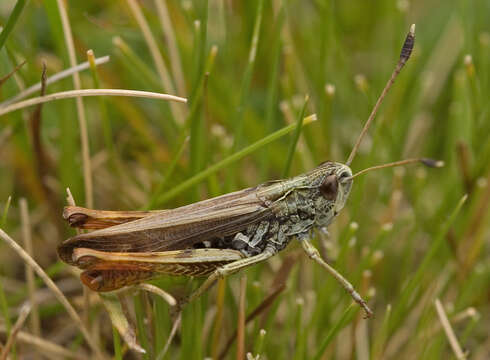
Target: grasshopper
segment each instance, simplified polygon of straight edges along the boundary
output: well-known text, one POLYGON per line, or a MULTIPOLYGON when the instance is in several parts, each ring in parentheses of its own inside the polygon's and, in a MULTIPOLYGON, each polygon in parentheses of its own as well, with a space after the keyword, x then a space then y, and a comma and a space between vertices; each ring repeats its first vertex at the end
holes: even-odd
POLYGON ((209 276, 189 297, 180 302, 180 306, 199 297, 214 284, 216 280, 268 259, 284 249, 293 238, 298 239, 307 255, 334 276, 353 298, 364 310, 367 318, 373 314, 366 302, 348 281, 324 260, 310 241, 312 232, 316 228, 326 229, 343 208, 350 193, 354 177, 370 170, 418 162, 434 167, 441 166, 440 162, 428 159, 410 159, 365 169, 354 175, 349 167, 366 132, 387 92, 410 56, 414 43, 416 28, 412 25, 403 45, 398 63, 356 142, 346 164, 328 161, 308 172, 289 179, 268 182, 260 185, 174 209, 158 211, 101 211, 72 206, 65 207, 63 216, 71 226, 86 229, 97 229, 92 232, 80 234, 66 240, 58 247, 58 254, 64 262, 82 269, 81 280, 89 288, 98 292, 106 292, 141 283, 162 275, 209 276))

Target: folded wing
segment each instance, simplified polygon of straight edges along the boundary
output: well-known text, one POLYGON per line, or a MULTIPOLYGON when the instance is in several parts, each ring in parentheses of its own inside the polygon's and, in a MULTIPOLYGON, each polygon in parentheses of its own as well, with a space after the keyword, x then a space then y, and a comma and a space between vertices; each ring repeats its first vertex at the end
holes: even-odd
POLYGON ((73 250, 77 248, 84 248, 107 252, 158 252, 190 248, 195 244, 214 238, 229 236, 242 230, 252 223, 266 219, 274 214, 260 197, 256 188, 250 188, 182 207, 153 214, 131 221, 69 238, 58 247, 58 254, 62 260, 73 265, 77 265, 73 258, 73 250))

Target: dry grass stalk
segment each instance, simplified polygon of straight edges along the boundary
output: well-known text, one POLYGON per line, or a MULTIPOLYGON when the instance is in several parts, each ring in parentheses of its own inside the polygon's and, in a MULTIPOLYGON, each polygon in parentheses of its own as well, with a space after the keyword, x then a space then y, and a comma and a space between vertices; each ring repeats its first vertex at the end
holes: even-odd
POLYGON ((21 247, 6 233, 0 228, 0 237, 21 257, 24 262, 34 269, 37 274, 54 293, 56 297, 67 311, 71 318, 75 321, 83 336, 98 359, 105 359, 105 358, 100 349, 96 345, 96 343, 83 323, 76 311, 53 281, 29 254, 21 247))
POLYGON ((26 59, 19 64, 10 72, 4 76, 0 78, 0 87, 12 76, 26 63, 26 59))
POLYGON ((159 296, 171 306, 175 306, 177 303, 174 297, 160 288, 151 284, 141 283, 136 286, 136 288, 155 294, 159 296))
MULTIPOLYGON (((83 101, 81 97, 76 97, 76 103, 80 130, 80 134, 82 153, 83 172, 85 192, 86 207, 93 208, 93 190, 90 158, 88 132, 84 106, 83 101)), ((73 67, 77 65, 73 37, 66 8, 62 0, 57 0, 57 3, 60 14, 64 35, 70 61, 70 65, 73 67)), ((81 89, 81 80, 78 72, 72 74, 75 91, 81 89)))
MULTIPOLYGON (((46 86, 47 86, 65 78, 77 72, 80 72, 89 68, 89 62, 84 62, 72 67, 66 69, 51 76, 46 79, 46 86)), ((6 106, 21 100, 41 90, 42 85, 41 81, 35 84, 18 93, 18 94, 0 103, 0 107, 6 106)), ((106 63, 110 60, 110 56, 103 56, 95 59, 95 64, 100 65, 106 63)))
POLYGON ((66 99, 75 97, 98 96, 119 96, 136 97, 165 100, 186 103, 188 99, 166 94, 152 92, 120 89, 84 89, 82 90, 72 90, 46 95, 47 96, 33 98, 4 107, 0 107, 0 116, 24 108, 31 106, 56 100, 66 99))
MULTIPOLYGON (((17 342, 29 345, 46 355, 47 359, 51 355, 57 357, 80 360, 87 359, 87 355, 80 351, 74 352, 66 349, 61 346, 54 343, 32 335, 23 331, 19 331, 16 338, 17 342)), ((0 333, 5 333, 6 329, 4 325, 0 325, 0 333)))
POLYGON ((29 314, 31 310, 31 304, 27 301, 22 307, 16 322, 12 328, 9 336, 5 345, 2 350, 0 357, 0 360, 6 360, 11 348, 15 342, 18 333, 22 327, 29 314))
POLYGON ((175 337, 177 330, 180 326, 182 318, 182 314, 180 311, 179 313, 173 324, 170 334, 164 347, 157 357, 157 360, 160 360, 164 358, 174 337, 175 337))
POLYGON ((165 1, 166 0, 155 0, 155 4, 162 29, 162 31, 169 49, 169 53, 170 63, 176 84, 177 88, 177 91, 180 96, 185 96, 186 93, 185 82, 178 49, 175 34, 173 30, 172 24, 165 1))
MULTIPOLYGON (((32 307, 30 319, 31 325, 31 330, 34 335, 41 338, 41 332, 39 312, 35 296, 36 289, 34 273, 33 269, 26 264, 25 265, 25 270, 28 292, 29 300, 32 307)), ((32 242, 31 229, 30 221, 29 217, 27 200, 24 198, 20 198, 19 203, 21 216, 22 232, 22 236, 26 252, 31 256, 34 254, 32 242)))
POLYGON ((458 360, 462 360, 467 359, 467 357, 462 350, 460 345, 452 328, 448 318, 445 312, 444 308, 439 299, 435 299, 435 306, 442 326, 445 332, 452 349, 455 355, 458 360))

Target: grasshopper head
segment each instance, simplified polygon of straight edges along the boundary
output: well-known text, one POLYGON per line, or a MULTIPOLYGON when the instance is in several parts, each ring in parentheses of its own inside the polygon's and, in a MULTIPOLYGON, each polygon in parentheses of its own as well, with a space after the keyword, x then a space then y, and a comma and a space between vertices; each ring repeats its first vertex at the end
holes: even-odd
POLYGON ((329 202, 333 203, 332 205, 333 215, 336 216, 339 211, 343 208, 351 190, 352 182, 352 170, 346 165, 341 163, 331 162, 325 162, 318 166, 314 171, 316 177, 315 182, 323 198, 329 202))

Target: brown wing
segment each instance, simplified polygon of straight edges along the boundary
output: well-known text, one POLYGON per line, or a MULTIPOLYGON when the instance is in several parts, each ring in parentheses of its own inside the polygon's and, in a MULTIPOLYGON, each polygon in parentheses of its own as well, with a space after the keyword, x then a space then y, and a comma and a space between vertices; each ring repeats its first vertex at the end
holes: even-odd
POLYGON ((68 221, 70 226, 82 229, 101 229, 140 219, 160 212, 164 212, 166 210, 150 211, 111 211, 90 209, 77 206, 65 206, 63 213, 63 218, 68 221))
POLYGON ((244 229, 252 223, 266 219, 273 216, 272 212, 258 195, 256 188, 250 188, 182 207, 147 216, 140 219, 73 237, 68 239, 59 246, 58 251, 60 258, 69 264, 76 265, 73 260, 73 248, 85 248, 108 252, 150 252, 186 249, 197 243, 213 238, 231 235, 244 229))

